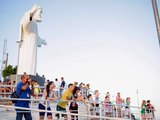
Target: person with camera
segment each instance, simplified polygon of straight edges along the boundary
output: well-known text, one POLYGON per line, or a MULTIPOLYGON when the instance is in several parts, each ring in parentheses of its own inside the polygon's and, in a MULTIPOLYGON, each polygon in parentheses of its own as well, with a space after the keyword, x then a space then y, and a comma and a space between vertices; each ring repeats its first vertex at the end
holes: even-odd
MULTIPOLYGON (((16 94, 20 97, 18 98, 25 99, 30 99, 31 91, 30 86, 29 88, 31 81, 31 79, 29 79, 28 75, 24 74, 21 76, 21 81, 17 83, 16 90, 16 94)), ((32 120, 32 118, 30 110, 28 110, 16 109, 16 120, 22 120, 22 119, 24 115, 25 120, 32 120)), ((17 100, 17 102, 15 104, 16 108, 17 107, 29 108, 29 101, 19 100, 17 100)))

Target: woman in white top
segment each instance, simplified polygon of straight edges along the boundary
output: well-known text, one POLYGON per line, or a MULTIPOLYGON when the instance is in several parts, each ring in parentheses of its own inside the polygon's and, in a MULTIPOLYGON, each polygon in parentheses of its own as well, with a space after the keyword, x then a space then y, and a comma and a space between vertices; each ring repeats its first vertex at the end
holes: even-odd
MULTIPOLYGON (((42 99, 47 100, 57 100, 57 96, 56 95, 53 91, 53 90, 55 87, 54 83, 52 81, 50 82, 49 82, 44 90, 43 94, 42 99)), ((40 101, 38 108, 42 110, 46 110, 46 106, 47 107, 47 110, 51 111, 50 105, 50 101, 47 101, 47 105, 46 104, 46 102, 42 101, 41 103, 40 101)), ((39 112, 40 120, 44 120, 45 112, 39 112)), ((52 120, 53 118, 52 117, 52 113, 51 112, 47 112, 47 116, 48 120, 52 120)))
POLYGON ((99 115, 99 104, 100 100, 99 102, 100 98, 99 96, 100 94, 98 90, 95 90, 94 92, 95 100, 96 105, 95 103, 96 107, 95 109, 96 115, 99 115))

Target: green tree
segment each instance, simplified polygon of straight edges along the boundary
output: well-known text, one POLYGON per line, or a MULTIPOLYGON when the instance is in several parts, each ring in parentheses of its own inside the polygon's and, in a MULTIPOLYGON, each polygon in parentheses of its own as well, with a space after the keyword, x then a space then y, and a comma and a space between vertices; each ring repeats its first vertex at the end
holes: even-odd
POLYGON ((16 65, 13 69, 13 73, 11 74, 16 74, 17 72, 17 67, 16 65))
POLYGON ((17 66, 14 67, 14 69, 12 65, 8 65, 3 71, 3 76, 5 80, 6 78, 6 77, 11 75, 12 74, 16 74, 17 70, 17 66))

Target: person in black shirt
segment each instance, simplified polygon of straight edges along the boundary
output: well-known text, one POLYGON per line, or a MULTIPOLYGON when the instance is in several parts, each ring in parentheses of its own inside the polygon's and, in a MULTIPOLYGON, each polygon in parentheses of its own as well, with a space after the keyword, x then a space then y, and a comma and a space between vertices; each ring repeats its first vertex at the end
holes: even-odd
MULTIPOLYGON (((71 98, 75 101, 71 102, 69 107, 70 113, 74 113, 78 114, 78 105, 76 100, 84 102, 84 100, 82 96, 80 94, 80 88, 76 86, 75 87, 73 91, 73 98, 71 98)), ((75 120, 74 117, 76 117, 76 120, 78 120, 78 116, 71 115, 71 120, 75 120)), ((86 105, 86 104, 85 103, 85 105, 86 105)))
POLYGON ((65 82, 63 77, 61 77, 61 81, 60 90, 60 97, 62 94, 65 86, 65 82))

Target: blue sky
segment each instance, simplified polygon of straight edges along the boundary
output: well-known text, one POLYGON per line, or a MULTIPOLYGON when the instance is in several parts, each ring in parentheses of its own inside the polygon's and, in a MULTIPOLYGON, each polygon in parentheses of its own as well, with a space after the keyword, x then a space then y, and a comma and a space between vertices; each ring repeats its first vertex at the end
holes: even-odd
POLYGON ((37 72, 41 75, 44 74, 48 79, 53 80, 62 76, 65 78, 68 83, 75 81, 89 83, 93 89, 99 89, 102 93, 103 96, 108 90, 115 98, 116 92, 121 92, 123 99, 131 95, 132 101, 132 105, 137 105, 136 89, 139 89, 140 104, 142 99, 150 99, 157 109, 159 108, 160 95, 158 94, 159 88, 158 84, 160 79, 159 72, 160 74, 160 52, 155 24, 152 7, 151 0, 118 0, 81 0, 77 1, 73 0, 51 0, 40 1, 29 0, 25 1, 16 0, 12 1, 6 0, 0 0, 0 13, 1 17, 0 24, 0 56, 2 55, 3 41, 5 37, 8 41, 7 51, 9 52, 9 64, 15 66, 17 62, 18 44, 15 42, 19 40, 19 26, 20 20, 24 13, 30 9, 37 2, 43 9, 42 22, 38 23, 39 35, 47 41, 48 45, 38 48, 37 72))

